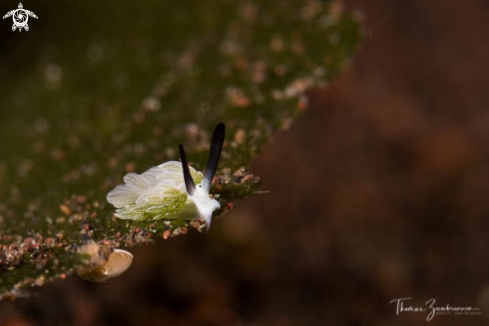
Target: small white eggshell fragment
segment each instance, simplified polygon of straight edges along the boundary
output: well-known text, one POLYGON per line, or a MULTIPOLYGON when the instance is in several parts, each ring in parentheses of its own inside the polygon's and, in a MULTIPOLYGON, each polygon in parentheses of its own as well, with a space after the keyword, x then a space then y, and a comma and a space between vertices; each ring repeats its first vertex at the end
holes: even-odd
POLYGON ((132 264, 133 256, 130 252, 120 249, 115 249, 113 253, 109 257, 108 261, 103 267, 104 271, 102 275, 106 277, 105 279, 116 277, 124 273, 132 264))
POLYGON ((124 273, 132 264, 133 256, 130 252, 120 249, 115 249, 105 260, 99 253, 99 247, 96 243, 92 242, 83 247, 80 251, 81 253, 90 255, 90 262, 88 266, 77 271, 77 274, 82 278, 94 282, 102 282, 120 275, 124 273))

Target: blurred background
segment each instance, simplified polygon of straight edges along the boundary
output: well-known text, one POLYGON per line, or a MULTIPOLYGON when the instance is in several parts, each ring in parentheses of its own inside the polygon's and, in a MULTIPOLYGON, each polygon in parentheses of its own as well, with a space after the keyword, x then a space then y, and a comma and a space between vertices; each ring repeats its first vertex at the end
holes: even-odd
MULTIPOLYGON (((263 179, 263 189, 271 191, 236 203, 234 211, 215 222, 209 234, 192 234, 132 250, 135 259, 128 273, 105 284, 91 284, 75 277, 43 286, 31 299, 0 303, 0 325, 352 325, 419 325, 425 322, 425 314, 407 313, 396 316, 391 299, 411 296, 415 305, 434 297, 442 305, 481 307, 482 316, 438 316, 429 325, 483 325, 488 323, 489 309, 489 203, 489 42, 489 4, 486 0, 458 1, 453 0, 435 1, 364 1, 344 0, 345 7, 363 14, 365 36, 348 70, 326 89, 310 93, 311 105, 292 125, 289 131, 277 134, 254 163, 251 170, 263 179)), ((5 39, 11 31, 2 28, 0 35, 5 39)))

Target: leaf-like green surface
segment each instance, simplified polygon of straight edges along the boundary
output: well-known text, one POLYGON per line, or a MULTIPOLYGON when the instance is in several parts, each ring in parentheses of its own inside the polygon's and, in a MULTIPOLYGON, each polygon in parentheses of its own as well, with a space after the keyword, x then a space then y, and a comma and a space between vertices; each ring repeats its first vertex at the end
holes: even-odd
POLYGON ((121 182, 124 174, 131 171, 140 172, 166 161, 178 159, 177 147, 180 142, 185 144, 191 164, 200 171, 204 168, 212 128, 220 121, 225 122, 228 130, 217 179, 211 192, 218 195, 223 208, 216 215, 226 210, 228 203, 251 194, 257 188, 257 179, 243 170, 258 152, 273 131, 287 127, 307 104, 304 92, 314 87, 322 86, 339 73, 348 61, 359 38, 359 25, 337 5, 316 1, 239 1, 211 0, 207 1, 151 1, 108 3, 74 2, 59 8, 57 2, 45 2, 32 9, 40 18, 29 22, 31 30, 27 33, 8 35, 8 50, 0 56, 0 139, 0 238, 0 296, 17 295, 22 288, 69 274, 82 262, 76 249, 91 239, 109 248, 132 245, 171 234, 185 233, 189 225, 184 221, 166 220, 137 222, 119 220, 113 217, 114 209, 104 200, 107 192, 121 182))

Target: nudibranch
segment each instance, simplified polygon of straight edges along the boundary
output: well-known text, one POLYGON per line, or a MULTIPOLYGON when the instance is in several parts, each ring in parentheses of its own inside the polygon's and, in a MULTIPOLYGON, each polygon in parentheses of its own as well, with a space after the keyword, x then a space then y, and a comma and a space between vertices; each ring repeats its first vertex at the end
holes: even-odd
POLYGON ((118 186, 108 193, 107 199, 116 209, 115 216, 121 219, 136 220, 182 219, 186 220, 203 219, 208 230, 211 224, 213 211, 220 208, 220 203, 209 194, 213 177, 216 172, 224 141, 225 133, 225 127, 224 123, 219 123, 214 130, 207 164, 203 174, 188 165, 184 148, 181 143, 179 147, 181 162, 171 161, 151 168, 142 174, 130 173, 123 177, 124 184, 118 186))

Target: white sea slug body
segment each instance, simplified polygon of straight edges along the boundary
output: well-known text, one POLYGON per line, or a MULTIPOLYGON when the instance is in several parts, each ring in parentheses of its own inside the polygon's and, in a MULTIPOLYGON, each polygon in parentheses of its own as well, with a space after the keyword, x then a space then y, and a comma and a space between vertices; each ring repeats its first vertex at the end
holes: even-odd
MULTIPOLYGON (((142 174, 130 173, 123 177, 124 184, 118 186, 108 194, 107 201, 117 208, 115 215, 120 219, 141 220, 151 219, 156 220, 171 216, 181 211, 189 199, 186 192, 182 166, 180 162, 174 161, 170 161, 150 169, 142 174)), ((192 168, 191 172, 195 180, 202 180, 203 174, 192 168)))
POLYGON ((219 202, 209 196, 210 186, 217 167, 224 139, 224 124, 220 123, 214 131, 208 162, 204 174, 188 166, 185 152, 182 145, 180 145, 180 152, 182 163, 175 161, 167 162, 152 168, 141 174, 130 173, 123 177, 124 184, 118 186, 107 194, 107 201, 117 208, 115 215, 121 219, 136 220, 183 219, 187 220, 203 218, 209 228, 211 223, 212 213, 221 206, 219 202))

